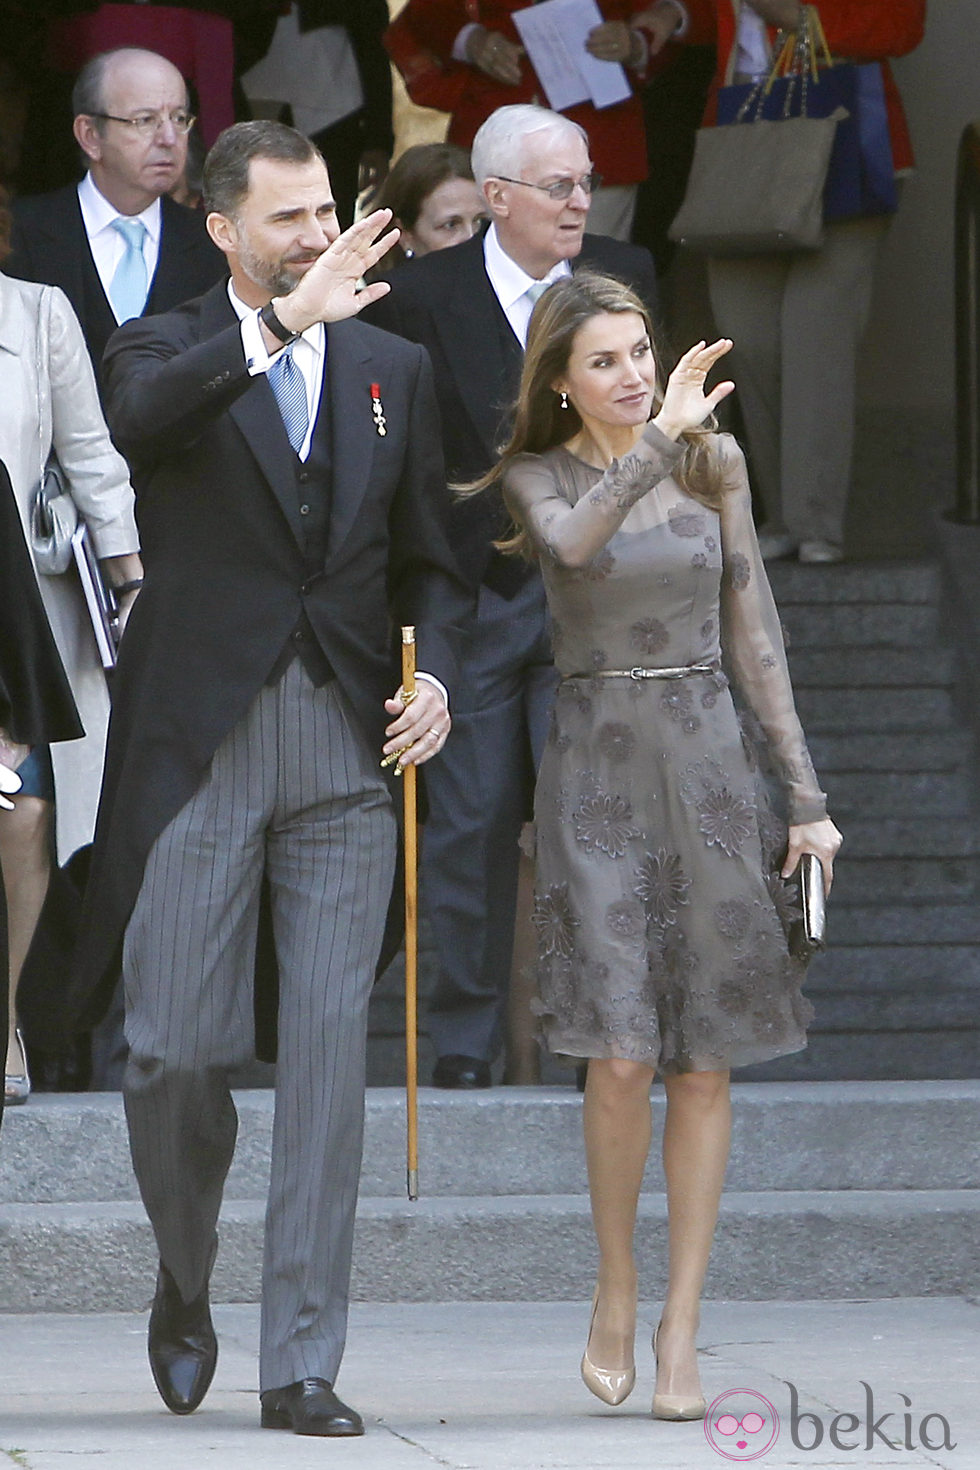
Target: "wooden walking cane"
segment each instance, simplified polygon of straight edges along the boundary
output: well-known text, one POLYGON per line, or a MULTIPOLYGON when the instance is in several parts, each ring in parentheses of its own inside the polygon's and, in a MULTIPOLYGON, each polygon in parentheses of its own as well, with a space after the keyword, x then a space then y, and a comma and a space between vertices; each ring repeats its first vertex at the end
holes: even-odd
MULTIPOLYGON (((417 1031, 418 883, 417 768, 413 763, 403 767, 405 928, 405 1021, 407 1132, 407 1193, 410 1201, 418 1200, 418 1056, 417 1031)), ((413 626, 402 626, 402 698, 406 705, 416 698, 415 672, 416 668, 415 630, 413 626)))

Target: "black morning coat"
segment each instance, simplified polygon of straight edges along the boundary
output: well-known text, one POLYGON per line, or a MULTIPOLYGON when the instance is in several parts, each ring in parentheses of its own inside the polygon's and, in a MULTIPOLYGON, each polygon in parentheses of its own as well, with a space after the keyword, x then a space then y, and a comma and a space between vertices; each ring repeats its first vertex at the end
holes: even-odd
MULTIPOLYGON (((49 193, 21 198, 13 202, 12 250, 3 267, 6 274, 34 282, 58 286, 65 292, 80 322, 103 396, 102 359, 109 339, 118 325, 98 275, 84 227, 75 184, 49 193)), ((191 210, 163 196, 159 256, 142 316, 169 311, 207 290, 227 274, 226 260, 207 234, 203 212, 191 210)))
POLYGON ((424 350, 354 320, 329 325, 323 410, 331 414, 333 483, 327 554, 322 569, 312 578, 304 565, 294 454, 266 376, 249 377, 237 321, 222 282, 203 297, 163 316, 131 321, 117 331, 105 357, 107 415, 115 441, 132 466, 147 579, 129 621, 116 671, 105 780, 71 1006, 77 1024, 90 1024, 109 1000, 125 926, 139 889, 146 856, 156 837, 196 790, 218 745, 252 704, 304 610, 372 748, 380 754, 388 717, 383 706, 400 682, 399 624, 416 625, 418 665, 453 690, 457 628, 471 607, 443 530, 446 493, 431 369, 424 350), (383 438, 376 430, 374 399, 387 419, 383 438))
MULTIPOLYGON (((446 470, 452 483, 477 479, 492 466, 507 435, 523 362, 522 348, 509 325, 485 271, 482 237, 476 236, 462 244, 409 261, 391 274, 392 292, 367 310, 371 322, 425 347, 432 360, 441 419, 446 470)), ((460 567, 472 587, 485 577, 491 558, 491 544, 510 524, 498 493, 493 490, 453 506, 450 533, 460 567)), ((587 269, 619 278, 639 293, 656 324, 659 315, 656 276, 651 255, 643 248, 587 233, 579 256, 571 262, 573 270, 587 269)))

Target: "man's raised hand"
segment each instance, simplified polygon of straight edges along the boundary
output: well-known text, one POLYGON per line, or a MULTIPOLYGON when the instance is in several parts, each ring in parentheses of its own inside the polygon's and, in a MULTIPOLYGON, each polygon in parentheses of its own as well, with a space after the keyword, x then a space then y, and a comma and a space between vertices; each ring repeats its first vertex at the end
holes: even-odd
POLYGON ((319 256, 288 296, 275 298, 276 315, 290 331, 301 332, 317 321, 328 322, 339 321, 356 315, 367 305, 382 298, 391 289, 387 282, 377 282, 358 290, 358 281, 382 258, 399 238, 397 227, 382 234, 392 217, 391 209, 379 209, 357 222, 342 234, 319 256))

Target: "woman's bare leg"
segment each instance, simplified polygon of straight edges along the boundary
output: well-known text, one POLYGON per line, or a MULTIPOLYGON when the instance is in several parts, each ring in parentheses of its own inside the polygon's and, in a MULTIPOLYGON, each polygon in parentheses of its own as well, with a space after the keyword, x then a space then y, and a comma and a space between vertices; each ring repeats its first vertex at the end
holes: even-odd
POLYGON ((583 1110, 586 1153, 593 1222, 599 1250, 598 1285, 599 1301, 588 1352, 593 1362, 608 1368, 625 1368, 632 1364, 638 1278, 632 1249, 638 1200, 650 1144, 651 1132, 650 1088, 654 1073, 652 1068, 629 1060, 592 1058, 589 1063, 583 1110))
POLYGON ((669 1220, 669 1273, 658 1344, 657 1392, 663 1394, 697 1396, 701 1391, 695 1351, 701 1296, 716 1224, 730 1141, 730 1099, 729 1072, 692 1072, 665 1077, 667 1108, 663 1145, 669 1220))
POLYGON ((0 857, 8 911, 9 982, 9 1032, 6 1042, 5 1073, 14 1076, 23 1075, 26 1059, 22 1058, 16 1035, 15 999, 23 964, 30 946, 46 894, 50 875, 50 836, 53 807, 51 803, 33 796, 15 796, 13 811, 0 812, 0 857))

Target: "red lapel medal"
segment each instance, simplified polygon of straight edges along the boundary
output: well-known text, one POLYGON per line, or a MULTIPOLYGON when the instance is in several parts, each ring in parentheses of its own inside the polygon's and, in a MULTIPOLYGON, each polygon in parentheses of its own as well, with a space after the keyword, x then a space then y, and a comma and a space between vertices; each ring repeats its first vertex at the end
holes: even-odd
POLYGON ((383 438, 386 434, 386 421, 380 394, 380 385, 373 382, 370 386, 374 423, 377 434, 383 438))

